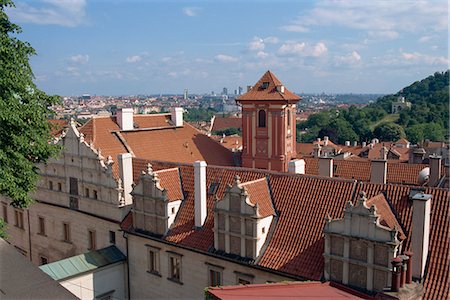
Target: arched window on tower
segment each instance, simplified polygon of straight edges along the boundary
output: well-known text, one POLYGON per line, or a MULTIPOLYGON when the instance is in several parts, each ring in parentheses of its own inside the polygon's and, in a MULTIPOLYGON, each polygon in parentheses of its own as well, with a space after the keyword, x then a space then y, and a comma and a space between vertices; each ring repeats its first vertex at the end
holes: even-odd
POLYGON ((264 110, 259 110, 258 115, 258 127, 261 128, 265 128, 266 126, 266 114, 264 110))

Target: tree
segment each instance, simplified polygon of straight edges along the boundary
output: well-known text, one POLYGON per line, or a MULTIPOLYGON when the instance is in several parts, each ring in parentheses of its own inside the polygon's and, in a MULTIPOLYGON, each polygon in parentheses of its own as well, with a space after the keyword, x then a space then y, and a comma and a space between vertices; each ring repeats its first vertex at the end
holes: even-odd
POLYGON ((400 125, 393 123, 385 123, 378 126, 374 129, 374 137, 377 138, 382 141, 396 141, 400 139, 405 137, 405 134, 403 129, 400 125))
POLYGON ((33 81, 34 77, 32 70, 29 64, 29 58, 36 53, 29 43, 21 41, 15 36, 22 31, 19 26, 10 22, 4 9, 15 6, 11 0, 0 0, 0 193, 11 198, 13 207, 27 207, 32 201, 29 193, 35 189, 38 178, 36 163, 45 162, 48 158, 57 154, 60 147, 51 143, 50 126, 48 119, 52 113, 49 108, 53 104, 57 103, 58 98, 54 96, 49 96, 37 88, 33 81))

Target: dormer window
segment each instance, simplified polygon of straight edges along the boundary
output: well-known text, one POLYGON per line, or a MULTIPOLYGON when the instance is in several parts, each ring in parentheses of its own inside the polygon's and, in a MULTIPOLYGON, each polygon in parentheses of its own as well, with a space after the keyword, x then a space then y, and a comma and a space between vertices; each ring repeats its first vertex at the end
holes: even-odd
POLYGON ((272 222, 275 211, 273 207, 268 185, 266 178, 263 178, 241 184, 238 176, 236 176, 233 186, 229 186, 225 192, 224 197, 216 203, 214 217, 216 220, 214 230, 215 244, 215 249, 248 258, 255 259, 260 255, 267 236, 267 229, 272 222))
POLYGON ((259 109, 258 116, 258 127, 261 128, 265 128, 266 126, 266 114, 265 110, 261 109, 260 111, 259 109))
POLYGON ((269 86, 269 82, 263 82, 261 86, 262 89, 267 89, 269 86))

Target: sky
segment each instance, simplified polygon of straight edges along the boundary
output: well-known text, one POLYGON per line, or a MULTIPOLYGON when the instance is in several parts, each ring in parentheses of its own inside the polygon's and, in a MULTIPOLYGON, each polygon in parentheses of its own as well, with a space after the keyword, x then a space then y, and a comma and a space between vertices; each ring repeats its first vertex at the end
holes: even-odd
POLYGON ((69 96, 87 93, 94 95, 122 95, 172 93, 182 94, 185 88, 191 93, 220 93, 225 86, 232 94, 238 86, 254 85, 266 70, 271 70, 289 90, 300 93, 393 93, 410 84, 449 67, 448 50, 448 1, 401 0, 341 1, 238 1, 212 0, 208 1, 96 0, 14 0, 16 7, 7 10, 10 19, 24 29, 19 38, 30 43, 38 53, 30 59, 38 87, 48 93, 69 96))

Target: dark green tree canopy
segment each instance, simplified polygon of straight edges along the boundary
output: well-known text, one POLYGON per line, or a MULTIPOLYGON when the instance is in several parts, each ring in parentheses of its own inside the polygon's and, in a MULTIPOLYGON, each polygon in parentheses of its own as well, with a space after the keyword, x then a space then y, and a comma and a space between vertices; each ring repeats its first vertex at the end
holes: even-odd
POLYGON ((0 193, 9 197, 13 200, 12 205, 16 207, 26 207, 32 200, 28 194, 35 189, 38 178, 36 163, 44 162, 50 157, 58 153, 59 147, 51 143, 50 126, 48 119, 52 113, 48 107, 57 102, 57 97, 47 95, 36 87, 33 81, 34 77, 29 61, 30 56, 35 55, 35 50, 26 42, 20 40, 15 36, 21 32, 21 28, 15 24, 11 23, 6 13, 5 8, 14 6, 11 0, 0 0, 0 193))

